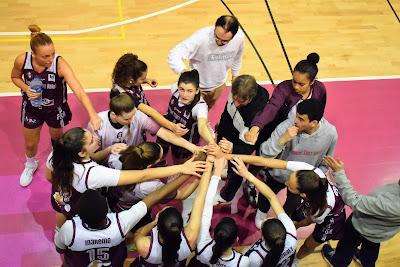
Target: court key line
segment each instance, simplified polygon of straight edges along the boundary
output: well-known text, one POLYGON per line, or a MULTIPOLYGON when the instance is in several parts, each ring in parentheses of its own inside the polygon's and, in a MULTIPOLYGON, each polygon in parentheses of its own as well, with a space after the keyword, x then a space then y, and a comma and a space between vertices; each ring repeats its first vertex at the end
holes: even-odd
MULTIPOLYGON (((86 33, 91 32, 102 30, 110 28, 124 25, 132 23, 138 21, 142 20, 162 14, 181 8, 199 1, 200 0, 192 0, 185 2, 165 9, 145 15, 138 17, 125 20, 100 26, 77 30, 59 31, 44 31, 50 35, 64 35, 69 34, 69 35, 86 33)), ((26 32, 0 32, 0 36, 21 36, 30 35, 30 32, 24 31, 26 32)))
MULTIPOLYGON (((350 77, 328 78, 317 79, 322 82, 348 81, 352 81, 375 80, 381 80, 396 79, 400 79, 400 75, 390 75, 386 76, 370 76, 350 77)), ((147 91, 156 90, 171 90, 171 85, 161 85, 156 88, 153 88, 149 86, 143 86, 143 89, 147 91)), ((111 87, 107 87, 105 88, 86 88, 85 91, 89 93, 105 92, 109 92, 111 87)), ((0 93, 0 97, 21 96, 21 92, 16 87, 16 91, 10 92, 6 92, 0 93)), ((266 84, 270 85, 272 83, 269 81, 257 81, 257 83, 262 85, 266 84)), ((275 84, 278 84, 284 80, 277 80, 275 84)), ((231 87, 231 83, 227 82, 226 85, 231 87)), ((72 93, 72 91, 68 89, 68 93, 72 93)))

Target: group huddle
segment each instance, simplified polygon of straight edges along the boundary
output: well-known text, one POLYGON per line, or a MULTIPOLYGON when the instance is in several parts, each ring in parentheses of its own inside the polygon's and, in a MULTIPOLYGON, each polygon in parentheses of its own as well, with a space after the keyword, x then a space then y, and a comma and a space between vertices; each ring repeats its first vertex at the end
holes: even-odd
POLYGON ((332 266, 347 266, 354 256, 366 266, 374 266, 378 256, 380 242, 391 238, 400 228, 400 192, 398 183, 389 184, 378 188, 368 196, 362 196, 353 189, 346 176, 343 162, 333 158, 338 135, 335 127, 323 117, 327 98, 325 86, 317 80, 319 56, 313 52, 295 66, 291 80, 282 81, 274 90, 272 96, 250 75, 239 75, 244 41, 237 19, 231 16, 220 16, 214 26, 203 28, 173 48, 168 56, 168 64, 179 76, 177 83, 171 87, 171 97, 164 115, 152 108, 142 87, 144 83, 156 88, 157 80, 147 77, 148 67, 139 57, 128 52, 119 58, 113 70, 108 110, 96 113, 88 97, 65 60, 56 54, 52 40, 36 26, 29 26, 32 32, 31 51, 17 57, 12 73, 12 80, 23 92, 21 119, 24 128, 26 163, 19 183, 28 187, 39 162, 35 157, 41 129, 44 122, 48 125, 53 149, 47 159, 45 174, 52 186, 51 203, 56 213, 56 227, 54 241, 58 252, 63 254, 64 266, 122 266, 127 256, 127 240, 134 244, 138 256, 130 266, 296 266, 318 246, 330 240, 340 240, 336 251, 326 244, 322 251, 324 259, 332 266), (227 213, 210 233, 214 205, 230 205, 240 187, 244 190, 249 204, 257 210, 254 223, 260 231, 259 240, 239 252, 233 248, 238 240, 238 225, 227 213), (63 128, 73 118, 67 102, 66 83, 70 86, 88 112, 90 119, 87 128, 75 127, 63 133, 63 128), (222 114, 216 114, 220 119, 215 128, 209 124, 208 115, 224 89, 228 69, 232 72, 232 85, 222 114), (315 223, 315 228, 298 251, 296 229, 315 223), (276 195, 280 190, 287 188, 286 202, 282 205, 276 195), (151 208, 160 202, 168 205, 152 217, 151 208), (225 184, 218 193, 218 188, 223 171, 227 168, 225 184), (172 200, 182 201, 182 211, 168 204, 172 200), (354 209, 352 214, 346 221, 345 204, 354 209), (266 217, 271 207, 276 217, 266 217), (172 163, 165 159, 171 149, 172 163), (38 92, 38 78, 44 87, 38 92), (189 60, 188 68, 182 60, 189 60), (362 243, 361 251, 356 249, 362 243))

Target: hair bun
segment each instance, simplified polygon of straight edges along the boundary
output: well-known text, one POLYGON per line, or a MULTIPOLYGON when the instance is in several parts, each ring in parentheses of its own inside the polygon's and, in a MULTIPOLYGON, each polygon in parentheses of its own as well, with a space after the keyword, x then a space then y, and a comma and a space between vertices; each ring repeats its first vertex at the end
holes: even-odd
POLYGON ((310 63, 316 64, 318 63, 320 58, 318 54, 314 52, 312 53, 310 53, 307 57, 307 61, 312 62, 310 63))
POLYGON ((34 24, 32 24, 28 26, 28 28, 31 33, 31 37, 33 37, 39 34, 40 32, 41 34, 41 29, 38 25, 34 24))

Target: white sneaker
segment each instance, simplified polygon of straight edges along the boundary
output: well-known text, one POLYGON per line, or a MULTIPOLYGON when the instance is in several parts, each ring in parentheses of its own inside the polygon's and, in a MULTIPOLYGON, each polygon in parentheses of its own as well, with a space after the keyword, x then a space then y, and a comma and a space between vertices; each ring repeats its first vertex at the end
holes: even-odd
POLYGON ((219 195, 221 194, 216 194, 214 198, 214 202, 213 205, 216 206, 214 205, 225 204, 231 204, 231 201, 228 201, 224 199, 219 195))
POLYGON ((25 167, 20 177, 20 185, 24 187, 28 186, 31 183, 33 175, 37 169, 39 164, 37 163, 40 161, 36 160, 35 159, 34 163, 27 162, 25 163, 25 167))
POLYGON ((263 223, 267 218, 267 213, 261 212, 258 208, 256 213, 255 220, 255 224, 258 229, 261 229, 263 223))

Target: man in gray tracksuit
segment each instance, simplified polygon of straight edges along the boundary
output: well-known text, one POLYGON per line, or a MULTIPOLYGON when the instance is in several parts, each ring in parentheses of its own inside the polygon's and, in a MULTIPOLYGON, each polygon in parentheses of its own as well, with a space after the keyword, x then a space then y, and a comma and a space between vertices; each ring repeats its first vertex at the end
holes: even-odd
POLYGON ((335 250, 329 245, 324 245, 322 252, 324 259, 332 266, 348 266, 351 262, 353 256, 355 256, 356 260, 361 262, 362 266, 374 266, 379 254, 380 243, 391 238, 400 231, 400 180, 394 183, 382 185, 367 195, 362 195, 355 191, 346 175, 343 162, 336 160, 331 157, 326 157, 326 164, 334 171, 333 175, 336 181, 336 185, 346 205, 350 206, 353 211, 352 215, 347 219, 343 237, 339 242, 335 250), (358 254, 357 247, 361 244, 361 250, 358 254))
MULTIPOLYGON (((274 158, 290 161, 300 161, 305 162, 321 169, 326 173, 327 167, 322 165, 323 157, 327 155, 333 155, 337 140, 337 135, 336 128, 323 118, 324 107, 318 100, 312 99, 307 99, 297 104, 297 111, 295 120, 288 119, 279 124, 267 141, 261 144, 260 151, 260 155, 264 157, 276 157, 274 158)), ((285 182, 289 179, 290 171, 277 169, 271 170, 264 170, 266 184, 276 193, 286 187, 285 182)), ((258 200, 258 208, 255 220, 257 227, 261 227, 261 223, 263 222, 270 207, 268 200, 259 193, 258 200)), ((290 217, 301 201, 300 196, 287 192, 287 200, 284 206, 286 212, 290 217)))

